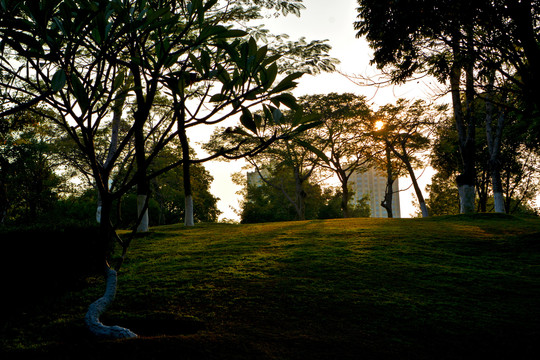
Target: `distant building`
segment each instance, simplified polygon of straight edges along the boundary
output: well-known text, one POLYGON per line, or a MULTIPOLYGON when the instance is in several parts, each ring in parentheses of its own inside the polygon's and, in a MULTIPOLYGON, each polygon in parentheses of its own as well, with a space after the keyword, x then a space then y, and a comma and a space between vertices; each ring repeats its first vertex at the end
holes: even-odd
MULTIPOLYGON (((247 172, 247 182, 249 186, 262 186, 264 182, 263 181, 259 172, 255 170, 256 171, 253 171, 247 172)), ((261 171, 263 175, 264 176, 268 176, 268 172, 265 168, 261 171)))
MULTIPOLYGON (((369 196, 369 203, 371 210, 371 217, 378 218, 387 218, 387 210, 381 206, 381 203, 384 199, 386 184, 386 177, 381 175, 380 173, 373 169, 369 169, 368 171, 361 173, 358 172, 353 174, 350 179, 350 184, 351 190, 355 192, 351 201, 355 202, 362 198, 365 194, 369 196)), ((400 210, 399 189, 399 179, 396 179, 393 184, 392 212, 394 218, 401 218, 400 210)))

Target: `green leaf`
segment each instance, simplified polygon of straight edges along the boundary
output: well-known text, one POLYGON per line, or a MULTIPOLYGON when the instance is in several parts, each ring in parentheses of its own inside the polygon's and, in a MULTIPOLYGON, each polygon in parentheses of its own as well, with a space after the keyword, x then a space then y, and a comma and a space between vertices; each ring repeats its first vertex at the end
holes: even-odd
POLYGON ((219 34, 218 37, 219 38, 232 38, 243 37, 249 34, 246 31, 238 29, 231 29, 229 30, 228 30, 219 34))
POLYGON ((274 104, 277 102, 282 104, 286 106, 290 109, 295 109, 299 107, 297 103, 296 98, 292 95, 288 93, 283 93, 281 94, 276 96, 271 99, 274 104))
POLYGON ((261 65, 266 66, 266 65, 275 63, 282 55, 281 54, 278 54, 267 57, 261 64, 261 65))
POLYGON ((287 76, 277 85, 269 92, 272 93, 277 93, 285 91, 293 88, 298 84, 293 80, 297 79, 303 75, 303 73, 294 73, 287 76))
POLYGON ((242 107, 242 114, 240 118, 240 121, 242 125, 254 133, 257 134, 257 126, 254 120, 253 121, 253 116, 250 110, 245 107, 242 107))
POLYGON ((271 87, 275 80, 277 76, 278 71, 278 67, 276 63, 272 63, 267 69, 262 68, 261 74, 261 78, 262 86, 263 86, 265 90, 271 87))
POLYGON ((208 0, 204 5, 204 10, 206 11, 208 10, 217 3, 218 0, 208 0))
POLYGON ((90 101, 89 100, 88 96, 84 87, 79 79, 76 75, 77 74, 72 74, 71 77, 71 82, 75 98, 76 98, 82 111, 86 111, 86 109, 88 109, 90 101))
POLYGON ((273 122, 276 124, 281 124, 281 119, 282 121, 283 116, 282 112, 277 108, 269 107, 272 109, 271 111, 273 122))
POLYGON ((203 72, 202 64, 201 63, 193 53, 189 53, 189 55, 188 56, 192 64, 197 71, 202 74, 203 72))
POLYGON ((319 149, 315 147, 311 144, 305 141, 298 139, 294 140, 300 145, 305 148, 314 153, 318 157, 326 163, 330 162, 328 157, 319 149))
POLYGON ((212 102, 220 102, 225 101, 229 99, 226 95, 219 93, 218 94, 214 94, 210 99, 209 101, 212 102))
POLYGON ((112 91, 114 92, 124 84, 125 76, 125 72, 123 71, 121 71, 115 78, 113 83, 113 87, 112 91))
POLYGON ((60 69, 53 75, 51 83, 51 87, 54 92, 56 92, 63 88, 67 80, 66 75, 63 69, 60 69))

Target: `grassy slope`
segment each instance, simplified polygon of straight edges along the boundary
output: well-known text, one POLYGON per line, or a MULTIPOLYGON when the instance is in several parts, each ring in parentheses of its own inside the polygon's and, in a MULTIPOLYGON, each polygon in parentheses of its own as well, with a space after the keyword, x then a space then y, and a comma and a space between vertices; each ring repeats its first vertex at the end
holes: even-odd
POLYGON ((295 359, 380 358, 451 358, 476 355, 511 358, 540 353, 537 343, 540 333, 540 220, 478 215, 425 219, 357 219, 237 225, 215 224, 201 225, 190 229, 180 226, 156 227, 150 235, 135 240, 130 251, 130 257, 121 273, 117 301, 103 322, 127 325, 143 336, 139 339, 126 341, 98 341, 87 335, 81 322, 87 304, 101 295, 102 281, 88 278, 88 286, 67 294, 57 302, 45 304, 21 317, 12 318, 3 329, 3 346, 11 355, 46 354, 53 358, 97 358, 106 353, 144 359, 174 354, 184 359, 217 358, 295 359))

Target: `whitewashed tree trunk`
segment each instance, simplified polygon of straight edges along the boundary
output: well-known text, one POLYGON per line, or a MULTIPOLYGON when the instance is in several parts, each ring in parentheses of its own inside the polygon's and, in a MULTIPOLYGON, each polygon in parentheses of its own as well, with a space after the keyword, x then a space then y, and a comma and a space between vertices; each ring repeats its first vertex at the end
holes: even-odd
POLYGON ((495 192, 494 195, 494 211, 497 213, 506 213, 505 206, 504 196, 502 192, 495 192))
POLYGON ((475 213, 475 186, 463 184, 458 186, 459 195, 460 199, 460 213, 464 214, 471 213, 475 213))
POLYGON ((108 326, 101 323, 99 318, 107 309, 115 298, 117 285, 117 275, 116 271, 108 268, 106 276, 106 289, 103 296, 89 306, 85 319, 85 323, 90 331, 95 335, 99 337, 113 339, 134 338, 138 336, 130 330, 119 326, 108 326))
POLYGON ((98 203, 98 205, 96 211, 96 220, 99 225, 101 222, 101 214, 102 208, 101 203, 98 203))
POLYGON ((185 226, 194 226, 194 216, 193 199, 192 195, 187 195, 185 199, 185 215, 184 222, 185 226))
POLYGON ((424 201, 418 202, 421 209, 422 217, 428 217, 429 215, 427 207, 425 202, 424 201))
MULTIPOLYGON (((148 209, 146 206, 146 209, 139 224, 137 228, 137 232, 148 232, 149 230, 149 220, 148 209)), ((137 198, 137 212, 139 219, 140 217, 142 212, 145 207, 147 195, 138 195, 137 198)))

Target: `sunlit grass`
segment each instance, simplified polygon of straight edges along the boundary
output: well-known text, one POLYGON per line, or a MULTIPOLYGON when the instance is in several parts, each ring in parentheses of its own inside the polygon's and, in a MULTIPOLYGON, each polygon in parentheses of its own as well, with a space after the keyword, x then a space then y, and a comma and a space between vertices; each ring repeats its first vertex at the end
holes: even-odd
POLYGON ((453 358, 471 354, 501 357, 533 353, 540 330, 540 219, 477 215, 426 219, 349 219, 240 225, 222 224, 202 224, 190 229, 179 225, 154 228, 148 236, 135 239, 124 267, 120 273, 118 298, 105 320, 132 327, 143 338, 127 342, 104 342, 94 340, 85 333, 81 321, 86 305, 102 293, 101 279, 88 279, 88 287, 68 294, 45 309, 33 313, 21 322, 12 321, 2 344, 9 349, 37 349, 48 354, 61 354, 83 349, 89 358, 101 356, 105 350, 129 354, 181 352, 184 358, 259 358, 264 359, 297 358, 358 358, 361 353, 366 358, 453 358))

